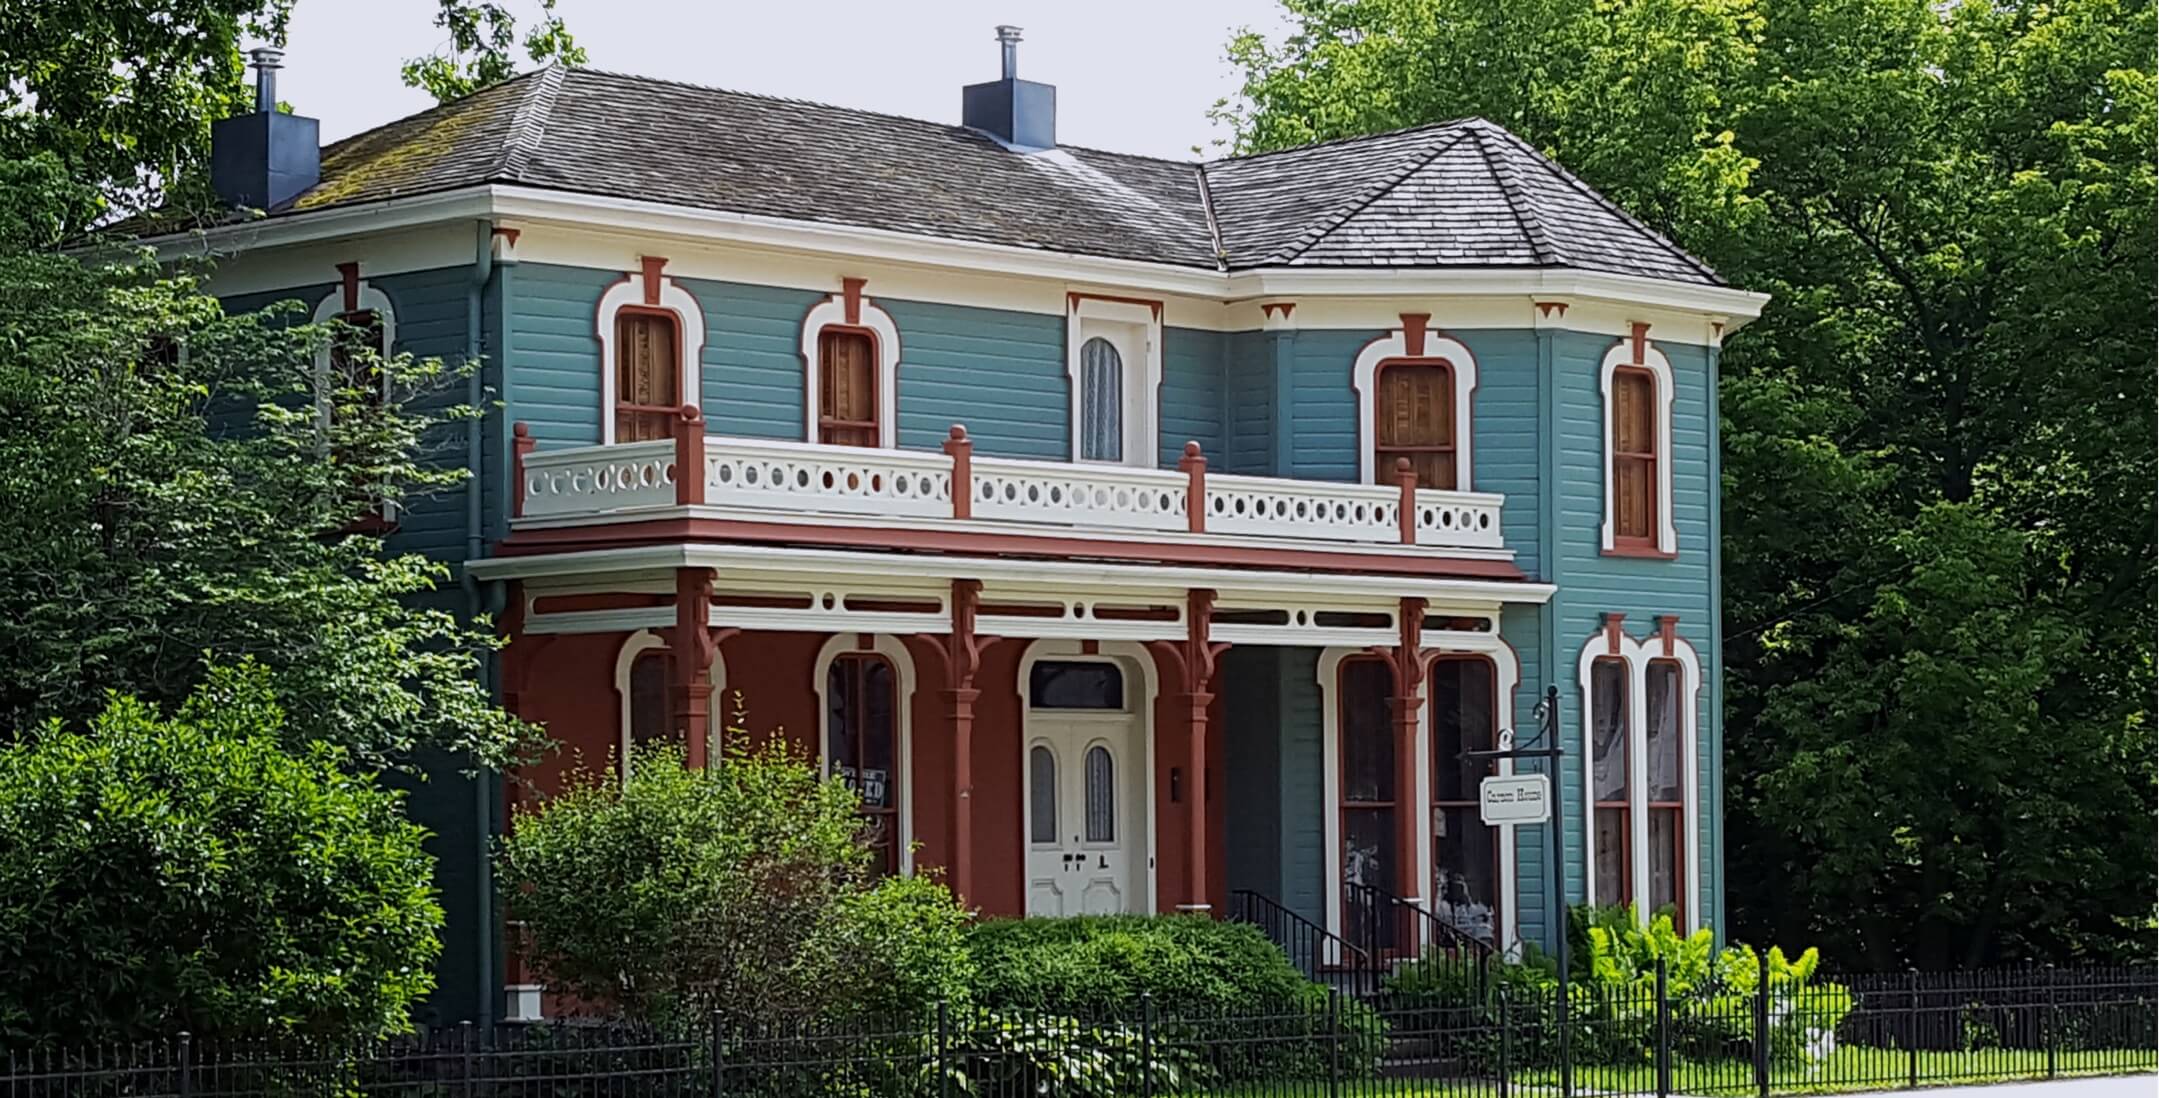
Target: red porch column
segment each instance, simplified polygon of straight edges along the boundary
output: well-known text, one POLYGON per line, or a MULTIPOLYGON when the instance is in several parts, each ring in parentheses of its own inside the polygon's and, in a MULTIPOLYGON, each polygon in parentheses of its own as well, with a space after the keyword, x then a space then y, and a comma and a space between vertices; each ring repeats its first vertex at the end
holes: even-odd
POLYGON ((981 583, 976 580, 953 580, 951 599, 952 628, 945 638, 946 687, 943 694, 951 727, 954 756, 951 788, 948 879, 953 892, 964 899, 972 894, 972 732, 974 705, 981 692, 972 685, 987 638, 977 637, 975 626, 981 583))
POLYGON ((679 568, 676 574, 676 620, 670 640, 670 699, 675 729, 683 741, 687 765, 700 769, 708 765, 708 741, 711 686, 709 674, 718 646, 709 626, 713 579, 711 570, 702 568, 679 568))
POLYGON ((1182 687, 1177 703, 1185 711, 1188 739, 1185 761, 1184 794, 1187 825, 1186 876, 1183 901, 1176 905, 1180 912, 1209 912, 1211 908, 1207 877, 1211 840, 1208 827, 1207 784, 1207 753, 1208 711, 1213 699, 1211 687, 1218 656, 1229 645, 1210 641, 1211 621, 1215 592, 1210 589, 1191 589, 1187 596, 1187 637, 1180 642, 1156 641, 1148 642, 1159 663, 1176 670, 1182 687))
MULTIPOLYGON (((1394 734, 1396 781, 1397 860, 1396 889, 1401 898, 1421 906, 1424 887, 1417 852, 1418 828, 1425 826, 1426 808, 1414 798, 1419 776, 1416 764, 1416 748, 1423 667, 1421 637, 1426 603, 1420 598, 1403 598, 1399 609, 1401 640, 1393 653, 1397 697, 1391 700, 1394 734)), ((1414 933, 1410 934, 1409 946, 1414 947, 1414 933)))

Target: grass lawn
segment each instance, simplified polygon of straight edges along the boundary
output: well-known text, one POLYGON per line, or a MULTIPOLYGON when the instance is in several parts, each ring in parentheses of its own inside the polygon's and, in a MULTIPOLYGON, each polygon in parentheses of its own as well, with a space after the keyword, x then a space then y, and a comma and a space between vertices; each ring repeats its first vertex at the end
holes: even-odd
MULTIPOLYGON (((1813 1065, 1772 1065, 1771 1091, 1778 1093, 1813 1094, 1903 1088, 1911 1076, 1912 1054, 1902 1050, 1846 1046, 1813 1065)), ((2047 1074, 2047 1055, 2035 1050, 1982 1049, 1965 1052, 1921 1051, 1916 1061, 1920 1086, 1995 1082, 2044 1078, 2047 1074)), ((1672 1093, 1693 1095, 1752 1094, 1756 1089, 1751 1062, 1674 1062, 1672 1072, 1672 1093)), ((2159 1052, 2146 1048, 2057 1052, 2054 1069, 2057 1076, 2131 1074, 2159 1069, 2159 1052)), ((1642 1065, 1578 1068, 1573 1077, 1576 1093, 1656 1093, 1654 1067, 1642 1065)), ((1515 1073, 1516 1084, 1539 1090, 1558 1088, 1557 1071, 1515 1073)))
MULTIPOLYGON (((1845 1046, 1810 1068, 1773 1066, 1771 1092, 1788 1095, 1825 1094, 1904 1089, 1910 1076, 1910 1053, 1900 1050, 1845 1046)), ((2044 1051, 1994 1049, 1965 1052, 1921 1052, 1918 1063, 1919 1087, 2045 1079, 2048 1069, 2044 1051)), ((1498 1098, 1494 1079, 1474 1076, 1455 1078, 1388 1077, 1340 1080, 1332 1092, 1343 1098, 1498 1098)), ((1752 1064, 1745 1061, 1674 1062, 1672 1094, 1743 1098, 1756 1093, 1752 1064)), ((2057 1053, 2055 1077, 2125 1075, 2159 1070, 2159 1053, 2151 1049, 2108 1049, 2057 1053)), ((1580 1067, 1572 1079, 1575 1096, 1656 1094, 1656 1077, 1651 1066, 1580 1067)), ((1286 1080, 1257 1080, 1191 1093, 1196 1098, 1324 1098, 1331 1092, 1326 1078, 1286 1080)), ((1516 1071, 1509 1098, 1558 1098, 1561 1092, 1557 1071, 1516 1071)), ((1181 1093, 1165 1087, 1158 1094, 1181 1093)))

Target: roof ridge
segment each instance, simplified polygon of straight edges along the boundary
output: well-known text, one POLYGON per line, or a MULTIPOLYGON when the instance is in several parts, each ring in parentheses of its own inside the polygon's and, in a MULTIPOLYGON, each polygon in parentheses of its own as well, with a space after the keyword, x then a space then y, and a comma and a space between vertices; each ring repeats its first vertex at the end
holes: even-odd
POLYGON ((1228 268, 1228 257, 1224 248, 1218 220, 1214 206, 1205 168, 1205 163, 1193 165, 1202 209, 1217 269, 1225 272, 1228 268))
POLYGON ((512 116, 496 174, 510 181, 521 181, 528 162, 536 153, 567 73, 567 67, 557 62, 540 69, 512 116))
POLYGON ((1269 262, 1280 264, 1290 262, 1314 246, 1360 212, 1445 152, 1459 144, 1465 131, 1459 129, 1450 135, 1452 139, 1437 142, 1430 148, 1410 157, 1404 167, 1385 176, 1361 194, 1354 196, 1332 215, 1318 220, 1272 255, 1269 262))
POLYGON ((1664 249, 1698 271, 1714 285, 1724 286, 1730 284, 1708 264, 1671 240, 1667 235, 1644 222, 1570 172, 1566 168, 1518 135, 1488 120, 1478 120, 1533 156, 1543 168, 1602 208, 1620 218, 1628 225, 1642 232, 1664 249))
POLYGON ((1211 165, 1242 163, 1290 153, 1298 153, 1348 144, 1400 136, 1427 130, 1439 130, 1481 120, 1474 116, 1460 116, 1452 119, 1417 124, 1373 133, 1350 135, 1275 149, 1238 154, 1202 162, 1211 165))
POLYGON ((1467 128, 1476 144, 1482 161, 1506 200, 1509 209, 1540 264, 1562 262, 1562 256, 1534 211, 1528 204, 1526 195, 1522 194, 1511 165, 1502 166, 1503 157, 1495 156, 1487 146, 1483 127, 1473 126, 1467 128))

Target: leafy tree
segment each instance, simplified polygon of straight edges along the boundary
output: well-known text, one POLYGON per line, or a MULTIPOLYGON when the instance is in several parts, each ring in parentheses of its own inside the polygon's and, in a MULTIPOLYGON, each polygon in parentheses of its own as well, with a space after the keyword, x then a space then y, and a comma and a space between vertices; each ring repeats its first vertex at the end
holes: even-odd
POLYGON ((1240 34, 1229 53, 1246 74, 1242 96, 1217 110, 1246 150, 1481 113, 1511 127, 1744 285, 1776 295, 1762 318, 1732 338, 1723 361, 1728 882, 1736 935, 1816 940, 1842 963, 1942 965, 2148 950, 2153 911, 2153 631, 2154 136, 2153 7, 2128 0, 2005 3, 1850 0, 1284 0, 1294 28, 1282 43, 1240 34))
POLYGON ((295 753, 283 745, 294 737, 260 667, 244 666, 207 675, 201 689, 168 719, 142 700, 118 695, 87 725, 45 724, 0 747, 0 1046, 135 1041, 184 1029, 198 1035, 358 1037, 402 1029, 411 1005, 431 988, 442 915, 431 890, 432 860, 422 851, 423 830, 403 819, 400 796, 352 769, 350 755, 322 743, 295 753))
MULTIPOLYGON (((85 722, 115 689, 157 706, 175 706, 199 688, 210 662, 258 661, 292 718, 287 735, 339 744, 368 766, 395 764, 423 745, 450 749, 483 765, 504 762, 530 730, 495 706, 479 680, 480 661, 496 642, 485 628, 415 601, 447 580, 446 568, 418 556, 389 554, 380 538, 346 531, 369 512, 458 482, 462 470, 426 464, 445 423, 469 410, 422 412, 454 373, 437 360, 381 359, 342 328, 297 323, 299 306, 231 317, 188 276, 129 253, 107 263, 44 251, 0 250, 0 575, 0 620, 0 728, 26 729, 47 718, 85 722), (345 354, 318 356, 332 340, 345 340, 345 354)), ((20 218, 0 241, 39 235, 72 194, 55 157, 0 169, 20 218)))
POLYGON ((937 1000, 963 1001, 972 968, 963 932, 966 915, 943 886, 917 875, 873 881, 855 794, 776 742, 754 750, 734 749, 716 768, 693 770, 666 751, 641 752, 626 781, 613 772, 573 774, 564 791, 516 817, 498 857, 500 881, 530 936, 531 957, 551 984, 640 1020, 675 1026, 697 1023, 715 1011, 735 1025, 916 1017, 937 1000))
MULTIPOLYGON (((248 96, 238 44, 241 36, 282 42, 292 0, 14 0, 0 4, 0 160, 27 160, 41 153, 58 157, 73 178, 90 186, 90 214, 131 212, 156 204, 169 184, 206 176, 209 123, 245 108, 248 96)), ((85 218, 66 226, 72 232, 90 224, 85 218)))
POLYGON ((405 85, 424 89, 439 102, 454 100, 515 76, 517 65, 512 50, 521 45, 527 58, 535 64, 583 65, 588 58, 555 10, 557 0, 539 0, 539 16, 520 40, 516 33, 516 18, 504 4, 480 0, 439 0, 440 7, 434 23, 450 32, 445 51, 407 59, 400 72, 405 85))

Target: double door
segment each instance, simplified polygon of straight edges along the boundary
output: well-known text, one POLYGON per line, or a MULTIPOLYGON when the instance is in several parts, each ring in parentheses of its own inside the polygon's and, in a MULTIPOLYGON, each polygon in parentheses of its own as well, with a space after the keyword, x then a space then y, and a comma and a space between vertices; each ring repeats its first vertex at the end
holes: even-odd
POLYGON ((1129 714, 1049 717, 1038 713, 1030 719, 1024 761, 1024 796, 1028 882, 1027 910, 1031 917, 1142 912, 1145 906, 1144 876, 1148 847, 1144 806, 1145 759, 1138 747, 1141 739, 1129 714))

